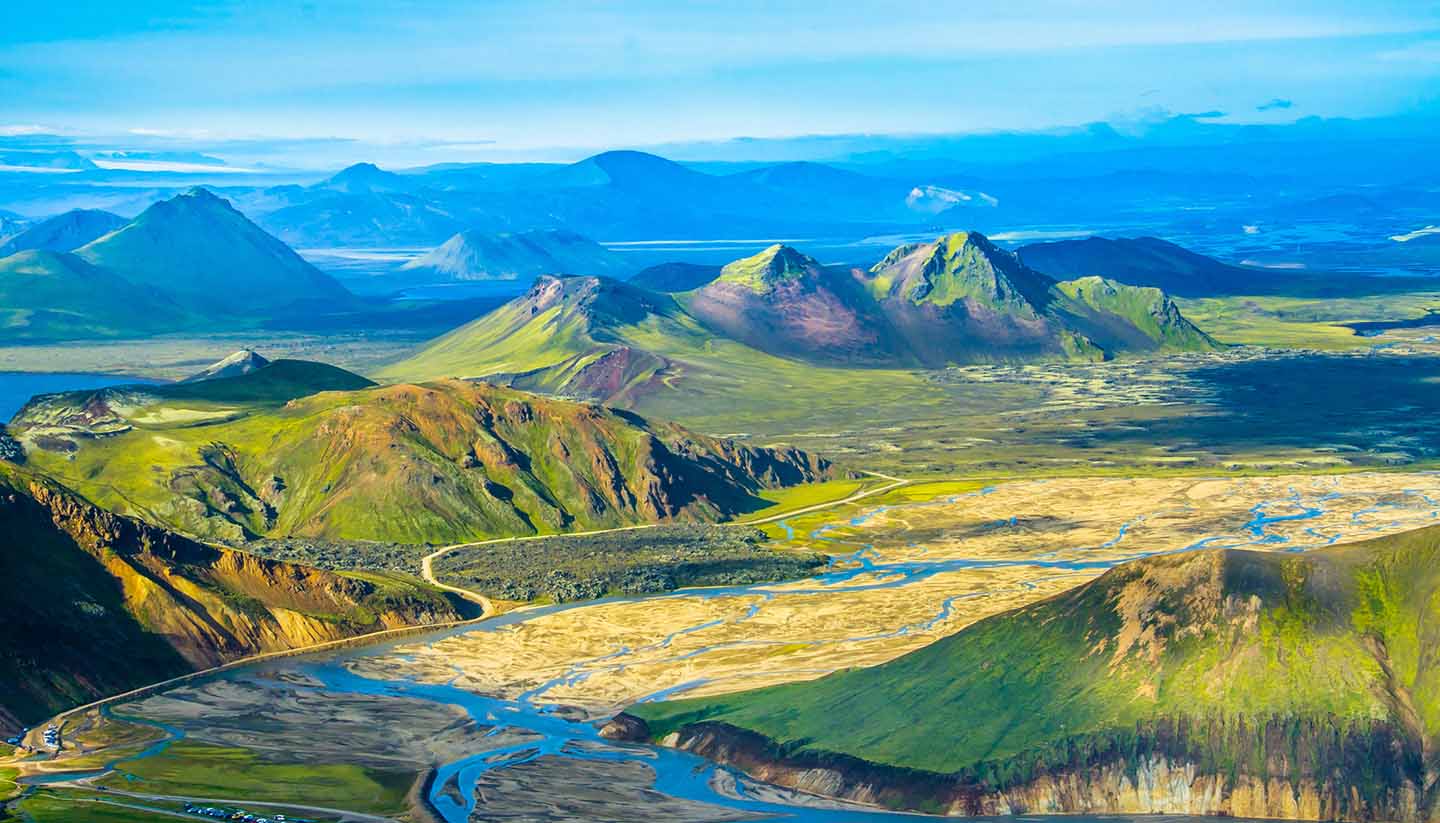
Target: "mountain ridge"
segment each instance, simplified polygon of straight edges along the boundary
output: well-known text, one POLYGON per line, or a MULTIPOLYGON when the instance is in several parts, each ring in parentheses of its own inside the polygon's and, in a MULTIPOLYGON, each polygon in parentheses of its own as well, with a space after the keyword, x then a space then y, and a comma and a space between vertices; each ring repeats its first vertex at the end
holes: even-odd
POLYGON ((288 381, 262 381, 266 373, 293 361, 278 360, 250 375, 160 388, 134 387, 38 398, 21 411, 7 428, 25 446, 30 464, 52 473, 102 504, 190 534, 231 541, 276 537, 439 543, 679 520, 715 521, 761 507, 760 490, 827 478, 835 471, 826 460, 792 448, 746 446, 604 407, 548 398, 486 384, 458 381, 367 387, 326 382, 277 394, 269 387, 290 388, 288 381), (244 396, 238 390, 246 384, 264 383, 244 396), (134 474, 136 460, 150 467, 134 474))

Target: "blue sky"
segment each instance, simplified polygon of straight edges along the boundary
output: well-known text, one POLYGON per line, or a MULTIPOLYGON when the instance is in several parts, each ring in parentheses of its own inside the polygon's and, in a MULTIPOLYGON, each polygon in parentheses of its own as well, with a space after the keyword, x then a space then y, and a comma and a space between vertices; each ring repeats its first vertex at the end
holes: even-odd
POLYGON ((609 147, 835 133, 933 133, 1039 129, 1095 121, 1142 122, 1160 113, 1220 111, 1232 121, 1279 122, 1313 115, 1359 117, 1431 112, 1440 102, 1440 3, 1338 0, 1178 3, 1090 2, 676 2, 205 2, 9 0, 0 33, 0 134, 132 135, 179 146, 245 138, 260 146, 321 137, 352 141, 356 153, 403 154, 410 162, 545 157, 609 147))

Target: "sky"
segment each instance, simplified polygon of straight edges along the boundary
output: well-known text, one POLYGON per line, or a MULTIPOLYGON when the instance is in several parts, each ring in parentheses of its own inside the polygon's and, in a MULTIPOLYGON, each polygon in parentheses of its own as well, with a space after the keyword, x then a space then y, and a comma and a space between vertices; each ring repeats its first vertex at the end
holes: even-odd
POLYGON ((1139 123, 1163 114, 1205 112, 1229 122, 1284 122, 1310 116, 1358 118, 1429 113, 1440 107, 1440 2, 1373 0, 1151 2, 1024 0, 955 2, 634 1, 365 2, 8 0, 0 33, 0 136, 48 133, 154 148, 229 147, 242 162, 278 152, 298 163, 335 153, 423 161, 558 159, 604 148, 664 145, 683 155, 686 146, 738 138, 806 135, 952 133, 1043 129, 1094 122, 1139 123))

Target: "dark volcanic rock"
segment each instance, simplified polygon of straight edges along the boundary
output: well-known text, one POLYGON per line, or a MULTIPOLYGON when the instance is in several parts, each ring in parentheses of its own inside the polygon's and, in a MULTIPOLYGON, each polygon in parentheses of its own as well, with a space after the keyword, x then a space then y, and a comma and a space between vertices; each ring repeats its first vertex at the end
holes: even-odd
POLYGON ((647 740, 649 736, 649 728, 647 723, 643 720, 630 714, 620 713, 605 724, 600 730, 599 734, 606 739, 637 742, 647 740))

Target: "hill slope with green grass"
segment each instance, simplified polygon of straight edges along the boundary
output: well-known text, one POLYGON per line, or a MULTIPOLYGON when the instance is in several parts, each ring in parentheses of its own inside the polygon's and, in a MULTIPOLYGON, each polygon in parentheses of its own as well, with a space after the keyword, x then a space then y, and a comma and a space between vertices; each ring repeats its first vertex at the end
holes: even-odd
POLYGON ((601 407, 533 396, 516 390, 459 381, 313 393, 289 400, 292 390, 271 393, 267 374, 292 361, 278 361, 245 376, 159 388, 136 387, 34 401, 11 422, 10 431, 27 449, 28 461, 107 507, 194 534, 236 541, 263 536, 445 543, 489 537, 582 530, 669 520, 719 520, 763 507, 760 490, 829 477, 829 464, 797 450, 743 446, 601 407))
POLYGON ((1026 267, 978 235, 961 233, 930 243, 900 247, 869 272, 825 266, 782 244, 726 266, 718 277, 692 291, 671 295, 604 278, 540 278, 527 294, 442 337, 376 374, 381 380, 421 380, 449 377, 483 378, 541 392, 590 398, 644 409, 684 395, 732 397, 738 385, 764 396, 828 382, 815 367, 885 369, 944 366, 957 363, 1071 359, 1098 360, 1133 353, 1215 350, 1219 345, 1189 322, 1163 293, 1106 281, 1059 283, 1026 267))
POLYGON ((617 402, 658 382, 675 355, 704 352, 711 335, 676 304, 673 298, 605 277, 541 277, 525 295, 426 345, 412 357, 381 370, 376 376, 383 380, 427 380, 450 377, 491 379, 534 391, 617 402))
POLYGON ((412 579, 392 574, 337 574, 208 546, 96 507, 57 484, 25 469, 0 461, 0 620, 6 627, 6 642, 0 646, 0 728, 9 733, 77 704, 254 653, 287 649, 387 628, 459 619, 462 615, 446 596, 412 579))
POLYGON ((179 302, 222 317, 262 312, 304 300, 349 301, 349 292, 330 276, 319 271, 283 243, 255 225, 223 199, 200 187, 154 205, 123 227, 75 251, 88 262, 136 284, 156 288, 179 302))
POLYGON ((31 342, 83 338, 109 338, 132 337, 168 332, 193 325, 196 317, 160 290, 133 283, 72 254, 47 251, 24 251, 0 259, 0 339, 31 342))
POLYGON ((768 780, 830 786, 829 794, 860 796, 899 806, 966 814, 1054 812, 1157 812, 1275 817, 1427 820, 1437 812, 1436 745, 1440 738, 1440 634, 1434 630, 1440 594, 1440 527, 1302 554, 1212 551, 1163 556, 1127 563, 1068 593, 986 620, 884 665, 833 674, 818 680, 716 697, 641 705, 628 710, 649 726, 628 730, 670 742, 736 764, 768 780))
POLYGON ((863 275, 865 284, 914 361, 930 366, 967 362, 1001 362, 1031 360, 1103 360, 1131 353, 1213 351, 1220 346, 1186 319, 1171 300, 1158 290, 1138 288, 1113 281, 1058 281, 1032 269, 976 232, 959 232, 931 242, 899 247, 863 275))

